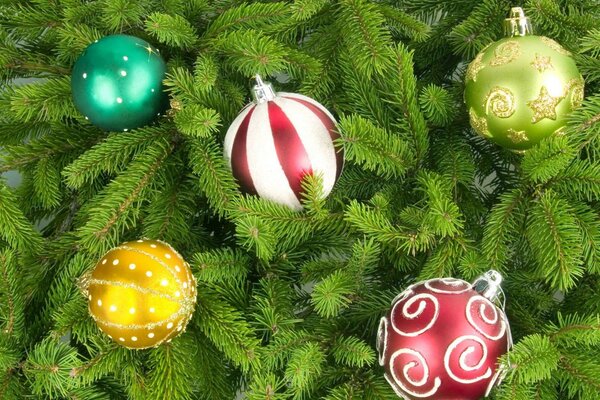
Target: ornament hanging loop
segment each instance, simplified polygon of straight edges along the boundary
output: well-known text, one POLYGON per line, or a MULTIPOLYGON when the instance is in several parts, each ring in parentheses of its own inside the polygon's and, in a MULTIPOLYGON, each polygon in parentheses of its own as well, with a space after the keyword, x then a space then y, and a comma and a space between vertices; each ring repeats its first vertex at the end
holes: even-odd
POLYGON ((257 83, 254 87, 254 95, 256 103, 260 104, 265 102, 274 100, 276 96, 275 92, 271 84, 267 82, 263 82, 262 78, 257 73, 255 77, 257 83))
POLYGON ((512 7, 510 13, 509 18, 506 18, 504 22, 504 30, 505 36, 509 37, 520 36, 533 35, 533 29, 530 21, 528 17, 526 17, 524 12, 521 7, 512 7))
POLYGON ((473 289, 492 302, 501 303, 502 305, 502 309, 504 309, 504 303, 505 297, 501 285, 503 278, 499 272, 494 270, 490 270, 477 278, 472 285, 473 289))

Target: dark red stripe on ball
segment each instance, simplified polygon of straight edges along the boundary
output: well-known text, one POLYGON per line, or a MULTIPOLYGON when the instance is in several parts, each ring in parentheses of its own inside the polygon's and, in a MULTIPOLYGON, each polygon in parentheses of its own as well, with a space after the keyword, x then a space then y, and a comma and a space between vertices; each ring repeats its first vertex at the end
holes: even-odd
POLYGON ((252 106, 252 107, 240 125, 233 142, 231 156, 231 165, 234 177, 237 179, 243 191, 249 194, 257 194, 250 171, 247 155, 247 136, 249 123, 256 106, 252 106))
MULTIPOLYGON (((330 136, 333 142, 341 137, 340 136, 336 129, 335 121, 326 113, 318 107, 306 100, 293 97, 287 97, 283 96, 287 99, 293 100, 303 105, 309 109, 314 114, 318 117, 329 133, 330 136)), ((344 150, 342 146, 335 146, 336 162, 336 180, 338 179, 342 171, 343 164, 344 160, 344 150)))
POLYGON ((269 119, 273 137, 275 149, 281 166, 291 188, 299 201, 301 198, 301 182, 305 175, 312 174, 312 166, 310 160, 301 140, 294 126, 280 107, 273 101, 268 101, 268 108, 269 119))

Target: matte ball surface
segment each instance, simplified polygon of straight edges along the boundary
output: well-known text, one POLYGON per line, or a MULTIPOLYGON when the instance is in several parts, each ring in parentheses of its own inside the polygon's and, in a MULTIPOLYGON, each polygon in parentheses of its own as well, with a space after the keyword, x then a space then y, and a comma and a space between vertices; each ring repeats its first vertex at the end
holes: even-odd
POLYGON ((188 265, 179 254, 168 244, 153 240, 139 240, 134 242, 127 242, 109 251, 98 263, 93 270, 87 286, 90 313, 100 329, 114 341, 126 347, 138 349, 157 346, 177 336, 186 326, 192 315, 196 300, 196 282, 188 265))
POLYGON ((469 66, 466 77, 465 100, 469 114, 471 125, 478 134, 506 148, 514 150, 522 150, 530 148, 544 138, 554 134, 560 135, 570 112, 582 103, 584 82, 569 52, 553 40, 542 36, 529 35, 505 38, 493 43, 476 56, 469 66))
POLYGON ((412 400, 478 400, 487 394, 500 378, 503 372, 497 365, 498 358, 506 352, 511 344, 510 330, 504 313, 487 299, 474 290, 470 284, 465 281, 449 278, 431 280, 413 285, 396 297, 392 303, 392 308, 380 323, 378 338, 379 362, 386 369, 385 377, 400 397, 412 400))
POLYGON ((71 78, 72 95, 76 107, 92 124, 108 131, 124 131, 141 127, 150 123, 167 108, 168 98, 163 89, 162 81, 165 75, 166 66, 157 49, 153 47, 145 41, 136 37, 125 35, 110 35, 88 46, 75 63, 71 78))

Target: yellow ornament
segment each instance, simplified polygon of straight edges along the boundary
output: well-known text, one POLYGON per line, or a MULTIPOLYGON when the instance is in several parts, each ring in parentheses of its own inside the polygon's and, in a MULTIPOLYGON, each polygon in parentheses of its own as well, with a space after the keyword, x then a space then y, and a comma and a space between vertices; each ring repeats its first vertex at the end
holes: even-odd
POLYGON ((137 349, 155 347, 171 339, 184 330, 192 315, 196 301, 196 282, 188 264, 177 251, 168 244, 157 240, 139 240, 125 243, 111 250, 101 259, 87 278, 86 285, 89 303, 89 311, 99 328, 114 341, 128 348, 137 349))
POLYGON ((569 53, 553 40, 531 34, 531 25, 520 7, 511 9, 511 17, 507 19, 505 24, 507 37, 491 44, 478 54, 468 68, 465 80, 465 101, 473 129, 480 135, 506 148, 519 151, 530 148, 546 137, 563 132, 568 116, 583 100, 584 81, 569 53))

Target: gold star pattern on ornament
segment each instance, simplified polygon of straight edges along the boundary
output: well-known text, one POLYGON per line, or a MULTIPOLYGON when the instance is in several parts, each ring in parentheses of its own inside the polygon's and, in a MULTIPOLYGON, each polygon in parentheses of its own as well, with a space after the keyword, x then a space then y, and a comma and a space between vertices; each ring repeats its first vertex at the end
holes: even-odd
POLYGON ((491 138, 492 136, 488 129, 487 121, 485 117, 479 117, 473 108, 470 108, 469 112, 470 120, 471 125, 476 132, 481 136, 485 138, 491 138))
POLYGON ((531 62, 531 64, 538 72, 542 73, 549 69, 553 69, 553 66, 551 62, 551 58, 548 56, 540 56, 542 55, 536 53, 535 55, 535 59, 531 62))
POLYGON ((527 142, 530 140, 529 139, 525 131, 518 131, 511 128, 507 130, 507 136, 513 143, 518 144, 523 142, 527 142))
POLYGON ((494 58, 490 61, 489 66, 499 66, 507 64, 517 59, 521 54, 521 48, 518 42, 514 41, 508 41, 498 46, 494 51, 494 58))
POLYGON ((471 63, 467 69, 466 80, 471 80, 475 82, 476 82, 477 74, 485 67, 483 63, 482 64, 482 60, 484 53, 482 52, 481 51, 471 63))
POLYGON ((532 123, 536 123, 545 118, 556 120, 557 116, 555 110, 557 106, 564 97, 554 97, 550 95, 546 87, 542 86, 539 96, 535 99, 527 102, 528 107, 533 111, 532 123))

